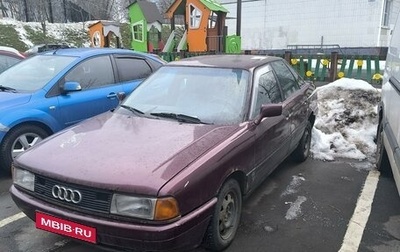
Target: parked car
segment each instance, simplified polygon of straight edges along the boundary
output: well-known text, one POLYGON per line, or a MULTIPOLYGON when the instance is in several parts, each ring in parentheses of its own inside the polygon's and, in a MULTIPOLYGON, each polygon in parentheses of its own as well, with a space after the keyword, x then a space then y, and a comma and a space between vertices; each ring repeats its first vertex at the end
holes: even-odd
POLYGON ((5 46, 0 46, 0 73, 19 62, 25 58, 25 55, 21 54, 19 51, 14 48, 5 46))
POLYGON ((122 49, 99 49, 83 48, 81 49, 60 49, 56 51, 48 52, 29 58, 3 72, 0 76, 0 167, 10 173, 12 160, 19 154, 48 136, 66 127, 98 114, 117 107, 119 103, 118 95, 130 94, 142 80, 165 63, 156 56, 122 49))
POLYGON ((249 195, 290 153, 297 161, 304 161, 309 155, 311 133, 317 109, 313 84, 304 81, 283 59, 269 56, 234 55, 217 55, 196 57, 173 62, 163 66, 141 84, 117 109, 92 118, 48 138, 19 156, 13 164, 13 185, 10 190, 14 201, 24 213, 36 222, 37 228, 78 239, 101 246, 120 249, 136 249, 142 251, 177 251, 193 248, 201 244, 212 250, 223 250, 231 244, 239 225, 243 197, 249 195))
POLYGON ((397 110, 400 106, 400 71, 399 67, 400 63, 400 19, 398 19, 393 32, 390 45, 388 49, 381 93, 381 101, 378 107, 379 116, 379 120, 377 136, 377 169, 381 171, 384 175, 393 175, 399 194, 400 196, 400 151, 399 147, 400 141, 400 115, 397 110))

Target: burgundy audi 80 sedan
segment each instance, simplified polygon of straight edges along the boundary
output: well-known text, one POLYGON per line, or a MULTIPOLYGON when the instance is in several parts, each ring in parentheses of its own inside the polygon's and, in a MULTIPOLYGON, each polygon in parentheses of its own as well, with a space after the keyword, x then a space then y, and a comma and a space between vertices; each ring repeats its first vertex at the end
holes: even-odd
POLYGON ((242 199, 249 194, 284 160, 290 155, 296 160, 303 161, 309 156, 312 129, 317 110, 314 84, 305 81, 281 58, 266 56, 238 55, 216 55, 195 57, 173 62, 163 66, 148 78, 114 110, 94 117, 53 135, 20 155, 13 163, 13 184, 10 190, 14 201, 24 213, 36 223, 36 228, 80 240, 107 248, 138 251, 174 251, 189 250, 201 245, 210 250, 219 251, 228 247, 234 239, 241 217, 242 199))

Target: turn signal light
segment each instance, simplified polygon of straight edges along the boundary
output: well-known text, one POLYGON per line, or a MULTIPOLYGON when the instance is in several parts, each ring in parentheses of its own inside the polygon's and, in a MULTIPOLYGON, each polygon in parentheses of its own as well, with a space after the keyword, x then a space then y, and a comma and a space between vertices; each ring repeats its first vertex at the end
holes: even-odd
POLYGON ((168 197, 168 198, 157 199, 155 210, 155 213, 154 220, 166 220, 174 218, 180 215, 179 209, 177 201, 173 198, 172 197, 168 197))

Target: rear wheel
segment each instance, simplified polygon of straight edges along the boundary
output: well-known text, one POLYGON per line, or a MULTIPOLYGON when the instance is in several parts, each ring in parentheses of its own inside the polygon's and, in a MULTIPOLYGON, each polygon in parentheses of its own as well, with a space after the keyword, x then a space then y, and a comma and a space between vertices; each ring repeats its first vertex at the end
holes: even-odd
POLYGON ((6 173, 11 174, 11 165, 13 160, 20 154, 24 152, 24 151, 38 143, 49 135, 45 130, 37 126, 31 125, 21 125, 9 131, 2 143, 0 147, 0 157, 1 155, 0 164, 0 168, 6 172, 6 173))
POLYGON ((378 128, 376 140, 377 148, 377 153, 376 164, 377 170, 379 170, 383 176, 391 176, 391 169, 387 153, 385 147, 383 143, 383 127, 382 123, 379 123, 378 128))
POLYGON ((230 179, 224 183, 218 195, 218 200, 214 212, 213 216, 210 221, 204 240, 204 246, 209 249, 215 251, 219 251, 223 250, 229 246, 233 240, 236 234, 237 229, 239 225, 241 213, 242 203, 242 198, 240 186, 236 180, 230 179))
POLYGON ((293 152, 292 155, 293 159, 299 162, 301 162, 305 161, 308 157, 310 153, 311 139, 312 126, 310 121, 308 121, 302 137, 297 147, 293 152))

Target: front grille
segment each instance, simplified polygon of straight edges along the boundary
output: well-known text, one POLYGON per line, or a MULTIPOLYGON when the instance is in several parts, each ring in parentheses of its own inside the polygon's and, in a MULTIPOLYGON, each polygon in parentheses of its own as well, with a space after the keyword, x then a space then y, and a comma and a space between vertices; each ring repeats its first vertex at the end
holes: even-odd
POLYGON ((93 211, 100 213, 109 213, 110 205, 111 205, 112 193, 109 191, 96 189, 89 187, 68 183, 61 182, 56 180, 41 176, 37 175, 35 177, 35 187, 34 192, 37 197, 49 202, 75 209, 79 209, 93 211), (78 203, 74 203, 61 200, 53 197, 52 192, 52 188, 56 185, 61 186, 75 190, 78 190, 82 196, 82 200, 78 203))

